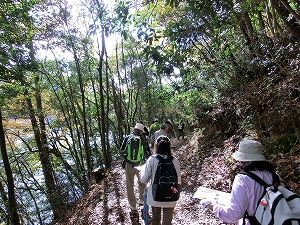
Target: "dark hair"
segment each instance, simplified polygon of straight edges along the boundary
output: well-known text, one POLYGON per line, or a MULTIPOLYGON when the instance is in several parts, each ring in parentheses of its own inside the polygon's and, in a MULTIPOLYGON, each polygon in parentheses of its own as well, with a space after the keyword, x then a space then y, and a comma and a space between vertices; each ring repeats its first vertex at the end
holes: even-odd
POLYGON ((271 172, 275 172, 275 166, 271 163, 267 161, 252 161, 250 162, 244 162, 241 164, 242 170, 246 171, 256 170, 263 171, 265 170, 271 172))
POLYGON ((170 156, 171 155, 170 140, 167 136, 163 135, 162 135, 158 137, 155 144, 156 152, 157 154, 166 155, 170 156))

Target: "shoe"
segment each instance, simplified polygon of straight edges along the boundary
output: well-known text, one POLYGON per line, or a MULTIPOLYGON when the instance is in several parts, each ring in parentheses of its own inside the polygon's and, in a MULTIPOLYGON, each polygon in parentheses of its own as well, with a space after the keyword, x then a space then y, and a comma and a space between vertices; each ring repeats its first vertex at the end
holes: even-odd
POLYGON ((139 218, 139 212, 137 210, 133 210, 130 212, 130 216, 131 224, 134 225, 140 225, 139 218))
POLYGON ((144 201, 142 199, 138 199, 137 203, 140 205, 144 205, 144 201))

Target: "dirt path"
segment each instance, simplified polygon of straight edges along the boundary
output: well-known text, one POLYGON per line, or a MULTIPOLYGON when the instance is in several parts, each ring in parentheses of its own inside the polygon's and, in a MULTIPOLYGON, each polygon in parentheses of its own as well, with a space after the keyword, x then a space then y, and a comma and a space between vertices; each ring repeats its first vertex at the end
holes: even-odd
MULTIPOLYGON (((92 186, 88 194, 84 195, 76 204, 75 208, 69 213, 68 219, 60 223, 56 223, 56 225, 100 225, 105 224, 122 225, 128 225, 132 224, 130 217, 130 208, 127 199, 125 183, 125 176, 124 171, 121 166, 121 161, 117 161, 112 166, 108 176, 99 183, 92 186)), ((186 188, 194 185, 194 181, 190 180, 185 180, 185 177, 190 179, 186 170, 188 168, 186 160, 183 164, 182 172, 183 176, 181 181, 190 185, 182 185, 182 191, 174 211, 173 225, 180 225, 187 224, 191 225, 202 224, 207 224, 211 225, 218 224, 225 224, 220 221, 216 220, 211 213, 206 212, 199 206, 199 201, 192 198, 196 188, 186 188)), ((181 160, 185 160, 181 156, 186 150, 186 144, 188 140, 181 141, 183 140, 172 139, 172 148, 173 154, 181 160)), ((145 224, 139 215, 139 221, 141 225, 145 224)), ((142 205, 138 208, 141 209, 142 205)))

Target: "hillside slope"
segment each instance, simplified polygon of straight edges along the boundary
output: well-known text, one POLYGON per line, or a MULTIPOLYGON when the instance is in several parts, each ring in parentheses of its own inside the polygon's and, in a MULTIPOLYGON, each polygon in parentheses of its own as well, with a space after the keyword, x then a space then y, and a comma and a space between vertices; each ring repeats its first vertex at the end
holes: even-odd
MULTIPOLYGON (((194 135, 183 140, 172 139, 171 144, 174 155, 180 159, 182 171, 182 190, 180 198, 174 212, 173 225, 186 224, 194 225, 199 224, 225 224, 218 220, 209 212, 202 209, 199 204, 199 200, 191 198, 199 186, 203 186, 220 190, 230 192, 232 181, 236 172, 232 163, 228 160, 241 137, 234 136, 224 142, 215 140, 211 141, 205 140, 200 133, 195 133, 194 135)), ((126 194, 124 170, 121 167, 121 161, 116 161, 108 172, 108 176, 97 184, 93 185, 88 193, 86 194, 76 203, 63 220, 56 222, 55 225, 79 225, 120 224, 144 224, 140 216, 139 223, 132 222, 130 216, 130 210, 126 194)), ((291 187, 299 193, 299 185, 292 180, 295 175, 299 176, 299 158, 295 152, 295 156, 291 154, 272 156, 272 161, 277 162, 282 175, 289 183, 291 187)))

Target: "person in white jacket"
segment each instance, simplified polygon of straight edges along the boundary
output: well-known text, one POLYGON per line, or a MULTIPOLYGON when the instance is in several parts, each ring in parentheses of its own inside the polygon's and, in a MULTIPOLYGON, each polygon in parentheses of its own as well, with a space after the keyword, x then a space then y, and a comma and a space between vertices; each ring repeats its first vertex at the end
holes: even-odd
POLYGON ((167 136, 166 127, 167 127, 166 124, 162 124, 161 123, 160 128, 158 131, 154 132, 154 133, 151 138, 151 141, 150 142, 152 147, 154 147, 155 142, 159 136, 163 135, 167 136))
MULTIPOLYGON (((244 224, 243 218, 246 211, 250 216, 254 215, 258 203, 264 191, 264 187, 248 176, 240 173, 236 175, 236 176, 233 182, 230 200, 227 205, 222 205, 206 201, 200 203, 205 207, 207 207, 212 210, 215 216, 220 219, 227 223, 233 223, 237 225, 241 225, 244 224)), ((234 152, 232 156, 235 160, 241 162, 242 171, 248 172, 248 171, 252 172, 259 177, 269 184, 273 184, 274 180, 273 179, 272 173, 275 173, 275 166, 271 163, 267 161, 263 154, 263 147, 261 143, 257 141, 253 140, 244 140, 239 143, 238 151, 234 152)), ((244 225, 250 225, 250 221, 246 220, 244 225)))
MULTIPOLYGON (((154 201, 152 193, 152 185, 154 180, 155 174, 159 161, 156 157, 156 155, 151 155, 146 162, 144 170, 141 174, 141 182, 147 184, 151 180, 150 184, 150 188, 147 189, 147 205, 151 206, 152 212, 152 225, 161 225, 161 210, 163 210, 163 214, 162 225, 171 225, 173 217, 173 212, 176 205, 176 201, 164 202, 154 201)), ((163 136, 159 136, 155 142, 155 147, 156 153, 163 157, 167 157, 171 156, 170 140, 167 136, 161 135, 163 136)), ((172 162, 173 162, 177 174, 178 180, 178 184, 181 185, 181 177, 180 164, 178 159, 174 157, 172 162)))

